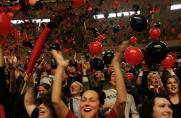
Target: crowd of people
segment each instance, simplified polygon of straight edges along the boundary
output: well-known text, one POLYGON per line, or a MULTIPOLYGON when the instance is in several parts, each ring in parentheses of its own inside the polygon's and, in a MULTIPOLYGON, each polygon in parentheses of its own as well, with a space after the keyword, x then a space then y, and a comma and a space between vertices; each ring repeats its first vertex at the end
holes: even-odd
POLYGON ((143 60, 140 65, 134 66, 125 62, 123 52, 129 45, 128 41, 123 41, 114 52, 114 56, 110 64, 106 64, 103 69, 92 68, 91 59, 95 57, 89 57, 85 54, 76 55, 75 59, 65 59, 65 58, 61 51, 52 49, 48 54, 56 63, 56 67, 52 67, 51 60, 39 59, 35 65, 32 73, 30 77, 26 74, 26 70, 28 61, 20 62, 21 61, 11 49, 9 54, 5 56, 3 46, 0 44, 0 118, 179 118, 179 114, 181 111, 180 78, 181 67, 180 62, 175 62, 174 66, 170 69, 166 69, 160 66, 157 68, 152 69, 147 65, 146 60, 143 60), (128 72, 134 75, 130 80, 127 74, 128 72))

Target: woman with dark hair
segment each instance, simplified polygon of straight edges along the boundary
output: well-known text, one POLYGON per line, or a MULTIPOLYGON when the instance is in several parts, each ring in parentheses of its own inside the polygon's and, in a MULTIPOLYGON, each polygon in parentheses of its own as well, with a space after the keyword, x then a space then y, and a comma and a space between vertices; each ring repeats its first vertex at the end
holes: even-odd
POLYGON ((35 101, 37 107, 36 111, 35 109, 33 113, 32 111, 31 118, 56 118, 56 115, 54 110, 53 105, 51 102, 51 95, 49 93, 45 93, 47 94, 44 94, 39 98, 35 101))
POLYGON ((156 95, 151 97, 147 99, 144 103, 140 114, 141 118, 172 118, 172 116, 173 112, 171 108, 171 104, 167 97, 164 95, 157 95, 159 94, 156 95))
MULTIPOLYGON (((64 59, 61 52, 57 52, 56 50, 52 50, 51 52, 57 62, 58 65, 56 70, 55 73, 55 78, 53 83, 52 92, 52 101, 58 118, 76 118, 76 117, 67 107, 63 101, 60 97, 62 94, 62 90, 63 74, 64 70, 65 72, 65 68, 68 64, 68 61, 64 59)), ((111 110, 109 114, 107 114, 106 118, 124 118, 124 114, 126 98, 127 93, 122 73, 120 73, 121 71, 119 60, 122 55, 123 50, 126 48, 128 42, 124 42, 120 47, 120 52, 115 53, 115 55, 112 61, 113 66, 115 74, 116 82, 116 90, 118 91, 117 96, 117 98, 115 104, 111 110)), ((99 118, 99 111, 104 102, 103 103, 102 96, 97 91, 93 90, 87 90, 85 91, 84 91, 81 97, 80 106, 80 111, 82 118, 99 118)))
MULTIPOLYGON (((42 89, 38 88, 38 94, 41 95, 36 98, 35 96, 34 83, 33 84, 32 80, 28 80, 27 83, 27 89, 25 93, 24 100, 24 104, 27 112, 29 116, 29 117, 34 118, 56 118, 56 117, 53 106, 51 102, 50 91, 48 90, 44 90, 45 88, 44 87, 46 87, 44 83, 39 86, 43 87, 43 90, 42 89)), ((50 87, 47 87, 48 88, 50 89, 50 87)), ((26 79, 26 76, 25 77, 26 79)))
POLYGON ((165 78, 165 82, 164 83, 166 91, 168 95, 169 99, 171 103, 171 105, 173 112, 173 118, 180 118, 181 108, 181 95, 179 93, 179 87, 180 83, 177 77, 175 76, 177 75, 169 75, 165 78))

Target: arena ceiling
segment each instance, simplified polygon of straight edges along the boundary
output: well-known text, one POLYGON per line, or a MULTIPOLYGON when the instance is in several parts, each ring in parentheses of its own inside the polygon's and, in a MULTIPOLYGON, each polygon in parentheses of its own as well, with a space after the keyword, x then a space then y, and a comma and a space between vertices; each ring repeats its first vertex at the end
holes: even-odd
MULTIPOLYGON (((28 41, 33 45, 44 27, 48 23, 38 23, 30 20, 35 19, 53 19, 57 16, 61 16, 63 19, 56 28, 53 29, 51 34, 48 38, 46 44, 47 48, 50 43, 56 40, 61 43, 62 47, 68 48, 72 48, 78 51, 87 51, 88 46, 91 42, 95 41, 96 36, 102 34, 107 34, 103 44, 106 49, 113 49, 117 45, 123 40, 129 40, 133 36, 137 37, 137 42, 136 46, 144 48, 150 41, 152 41, 149 37, 149 28, 153 26, 154 24, 159 23, 159 27, 161 31, 161 35, 158 40, 161 40, 166 42, 168 46, 173 47, 181 45, 178 36, 181 30, 181 10, 170 10, 171 5, 176 4, 181 4, 181 0, 118 0, 119 4, 114 4, 114 0, 82 0, 85 2, 80 6, 75 6, 71 0, 42 0, 36 3, 40 3, 38 4, 27 6, 23 6, 23 9, 17 11, 13 11, 13 16, 12 20, 23 20, 25 23, 18 23, 18 21, 13 25, 15 28, 13 35, 9 37, 9 42, 13 44, 12 47, 19 46, 24 46, 22 43, 28 41), (140 10, 140 15, 144 16, 145 18, 149 19, 149 26, 145 30, 141 32, 137 32, 131 28, 130 23, 130 18, 133 16, 127 16, 123 14, 120 16, 109 18, 109 13, 115 13, 135 11, 135 7, 139 12, 140 10), (98 15, 103 13, 105 17, 101 19, 97 19, 93 15, 98 15), (119 26, 119 31, 114 32, 116 26, 120 25, 119 26), (21 35, 16 37, 17 33, 21 35), (29 19, 29 21, 25 20, 29 19)), ((12 7, 18 4, 24 0, 2 0, 1 3, 2 6, 12 7)))

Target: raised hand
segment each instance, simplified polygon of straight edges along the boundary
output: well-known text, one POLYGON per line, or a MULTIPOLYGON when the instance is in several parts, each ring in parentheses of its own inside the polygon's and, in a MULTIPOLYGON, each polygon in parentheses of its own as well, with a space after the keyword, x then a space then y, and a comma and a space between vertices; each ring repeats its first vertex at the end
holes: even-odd
POLYGON ((119 62, 122 57, 123 57, 123 53, 128 46, 129 42, 130 41, 123 41, 118 47, 118 48, 115 53, 114 58, 112 60, 112 64, 115 62, 119 62))
POLYGON ((10 67, 12 67, 17 64, 17 60, 16 56, 8 56, 7 60, 9 68, 10 67))
POLYGON ((67 66, 69 63, 69 61, 64 59, 64 58, 61 51, 51 50, 51 53, 55 59, 57 63, 58 68, 59 67, 63 67, 63 68, 67 66))

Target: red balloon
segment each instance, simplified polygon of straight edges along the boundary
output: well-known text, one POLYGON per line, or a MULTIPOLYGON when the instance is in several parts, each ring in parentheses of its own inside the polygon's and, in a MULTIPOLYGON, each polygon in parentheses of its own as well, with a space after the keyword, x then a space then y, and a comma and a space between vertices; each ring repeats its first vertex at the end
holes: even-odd
POLYGON ((7 12, 7 15, 11 17, 15 16, 14 15, 14 13, 12 12, 7 12))
POLYGON ((162 66, 167 69, 172 68, 172 67, 174 63, 175 62, 173 57, 171 56, 173 55, 168 54, 165 59, 161 62, 161 66, 162 66))
POLYGON ((12 28, 11 22, 11 18, 8 14, 4 13, 0 13, 0 35, 3 36, 7 35, 9 32, 10 34, 10 32, 12 28))
POLYGON ((60 43, 58 39, 57 39, 53 41, 55 42, 54 43, 60 44, 58 43, 60 43))
POLYGON ((159 15, 160 11, 160 7, 158 6, 156 7, 154 7, 153 10, 154 13, 158 13, 159 15))
POLYGON ((133 80, 134 78, 134 74, 129 72, 126 73, 129 80, 133 80))
POLYGON ((5 8, 1 6, 0 7, 0 12, 4 11, 5 8))
POLYGON ((28 36, 26 32, 24 32, 23 31, 22 36, 24 40, 28 40, 28 36))
POLYGON ((177 32, 176 31, 176 28, 172 28, 171 31, 173 33, 177 32))
POLYGON ((21 35, 20 31, 16 31, 14 34, 14 36, 15 40, 19 40, 20 39, 20 35, 21 35))
POLYGON ((84 4, 84 0, 73 0, 73 5, 78 8, 82 6, 84 4))
POLYGON ((179 40, 181 40, 181 32, 178 36, 179 40))
POLYGON ((128 47, 125 51, 124 56, 127 63, 130 64, 136 65, 142 62, 143 58, 143 55, 140 49, 136 47, 128 47))
POLYGON ((29 4, 33 6, 37 3, 38 0, 29 0, 29 4))
POLYGON ((97 36, 95 40, 101 43, 103 42, 106 36, 106 34, 101 34, 97 36))
POLYGON ((97 41, 95 42, 91 42, 93 43, 89 44, 89 52, 93 55, 98 55, 102 52, 103 48, 101 43, 97 41))
POLYGON ((3 46, 7 44, 7 40, 3 39, 0 39, 0 45, 4 45, 3 46))
POLYGON ((146 41, 144 38, 140 40, 143 42, 144 44, 146 41))
POLYGON ((13 5, 15 6, 12 6, 11 10, 14 11, 19 11, 21 9, 21 5, 17 4, 13 5))
POLYGON ((114 7, 117 8, 120 6, 119 0, 114 0, 114 7))
POLYGON ((137 42, 137 38, 133 36, 130 38, 130 42, 134 44, 138 43, 137 42))
POLYGON ((174 63, 176 61, 177 57, 177 56, 176 52, 172 52, 169 54, 173 57, 174 63))
POLYGON ((154 28, 151 28, 149 32, 150 36, 152 39, 156 39, 160 37, 160 29, 158 28, 152 27, 154 28))

